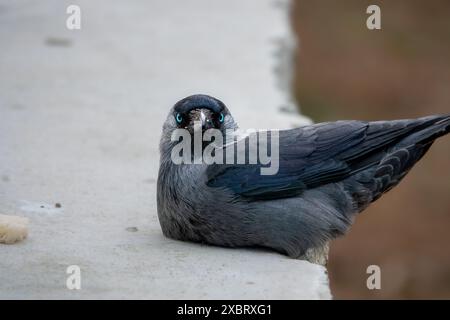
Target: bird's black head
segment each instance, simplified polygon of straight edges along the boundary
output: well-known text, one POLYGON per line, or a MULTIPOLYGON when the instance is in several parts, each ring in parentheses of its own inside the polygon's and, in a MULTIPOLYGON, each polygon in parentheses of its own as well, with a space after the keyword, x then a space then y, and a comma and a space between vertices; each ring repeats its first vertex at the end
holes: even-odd
POLYGON ((228 109, 223 102, 211 96, 200 94, 189 96, 177 102, 170 111, 168 116, 163 126, 163 131, 160 143, 161 154, 166 155, 171 154, 171 149, 178 144, 178 139, 173 140, 174 133, 177 137, 179 133, 179 129, 187 130, 191 138, 192 148, 194 150, 195 136, 195 132, 202 132, 202 137, 206 136, 205 131, 212 129, 219 130, 222 137, 220 140, 216 140, 215 135, 211 140, 203 139, 202 146, 203 149, 211 143, 222 145, 234 139, 233 134, 237 130, 237 126, 228 109))
POLYGON ((183 128, 188 130, 192 133, 194 130, 194 123, 197 122, 201 124, 202 131, 214 128, 222 131, 226 129, 229 121, 232 120, 228 110, 224 103, 213 97, 206 95, 199 94, 186 97, 175 104, 172 111, 172 115, 177 128, 183 128))

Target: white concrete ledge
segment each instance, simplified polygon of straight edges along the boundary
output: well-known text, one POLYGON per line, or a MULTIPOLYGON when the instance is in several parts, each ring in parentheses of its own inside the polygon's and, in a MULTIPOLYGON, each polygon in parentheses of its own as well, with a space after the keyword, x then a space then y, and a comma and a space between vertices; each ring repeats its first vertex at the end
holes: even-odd
POLYGON ((162 124, 171 105, 188 94, 205 92, 225 101, 242 128, 283 128, 307 122, 298 115, 280 112, 280 108, 292 109, 287 88, 288 79, 285 72, 275 72, 289 69, 284 57, 290 45, 288 23, 283 1, 212 1, 208 0, 127 2, 123 1, 54 1, 3 1, 0 5, 0 40, 2 44, 0 56, 0 213, 25 216, 30 220, 29 237, 22 242, 12 245, 0 245, 0 298, 57 298, 69 299, 119 298, 310 299, 331 298, 325 268, 267 251, 210 247, 166 239, 161 234, 156 211, 156 182, 158 166, 158 143, 162 124), (80 5, 82 12, 82 30, 70 31, 65 29, 66 7, 73 3, 80 5), (66 268, 70 265, 81 266, 82 290, 68 290, 66 268))

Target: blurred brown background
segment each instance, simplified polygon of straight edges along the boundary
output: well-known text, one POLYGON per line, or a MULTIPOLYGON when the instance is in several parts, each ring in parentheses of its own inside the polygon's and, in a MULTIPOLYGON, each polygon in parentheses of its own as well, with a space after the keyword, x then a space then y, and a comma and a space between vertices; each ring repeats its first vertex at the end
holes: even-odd
MULTIPOLYGON (((416 117, 439 113, 450 113, 450 1, 421 1, 417 0, 375 1, 348 0, 342 1, 322 0, 310 1, 294 1, 292 16, 293 26, 299 38, 299 47, 296 59, 295 93, 302 112, 317 122, 341 119, 379 120, 416 117), (368 30, 366 26, 366 9, 372 3, 381 7, 381 30, 368 30)), ((384 196, 358 217, 350 233, 332 244, 329 266, 332 293, 337 298, 450 298, 450 137, 445 137, 436 142, 427 155, 415 167, 399 186, 384 196), (381 290, 368 290, 366 286, 366 267, 372 264, 381 266, 381 290)))

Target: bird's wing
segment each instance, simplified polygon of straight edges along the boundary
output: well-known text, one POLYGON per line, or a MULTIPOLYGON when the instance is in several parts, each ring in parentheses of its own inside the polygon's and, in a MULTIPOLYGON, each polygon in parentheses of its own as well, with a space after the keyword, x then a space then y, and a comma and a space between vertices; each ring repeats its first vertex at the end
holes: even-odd
POLYGON ((381 121, 376 122, 344 121, 317 124, 289 130, 279 131, 279 171, 274 175, 260 175, 261 164, 250 165, 228 164, 215 164, 208 166, 207 172, 207 186, 229 189, 234 195, 251 200, 274 199, 297 196, 307 189, 342 180, 356 173, 378 164, 388 150, 401 140, 413 133, 429 127, 443 118, 438 116, 434 116, 411 120, 381 121))

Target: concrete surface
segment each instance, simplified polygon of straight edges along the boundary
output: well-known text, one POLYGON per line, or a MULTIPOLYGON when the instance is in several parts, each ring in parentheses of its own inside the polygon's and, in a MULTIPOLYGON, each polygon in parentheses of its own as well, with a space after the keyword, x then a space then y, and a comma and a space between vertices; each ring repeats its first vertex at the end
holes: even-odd
POLYGON ((161 126, 169 109, 178 99, 193 93, 207 93, 221 98, 229 107, 242 128, 283 128, 309 121, 295 114, 288 95, 290 42, 285 2, 253 0, 249 1, 172 0, 146 1, 0 1, 0 214, 21 215, 30 219, 29 237, 19 244, 0 246, 0 298, 78 299, 111 298, 158 298, 167 299, 200 298, 273 299, 330 298, 327 276, 323 267, 261 250, 218 248, 170 240, 163 237, 157 220, 155 191, 158 166, 158 144, 161 126), (66 6, 78 3, 82 14, 81 30, 66 30, 66 6), (70 264, 81 267, 81 290, 66 289, 66 269, 70 264))

